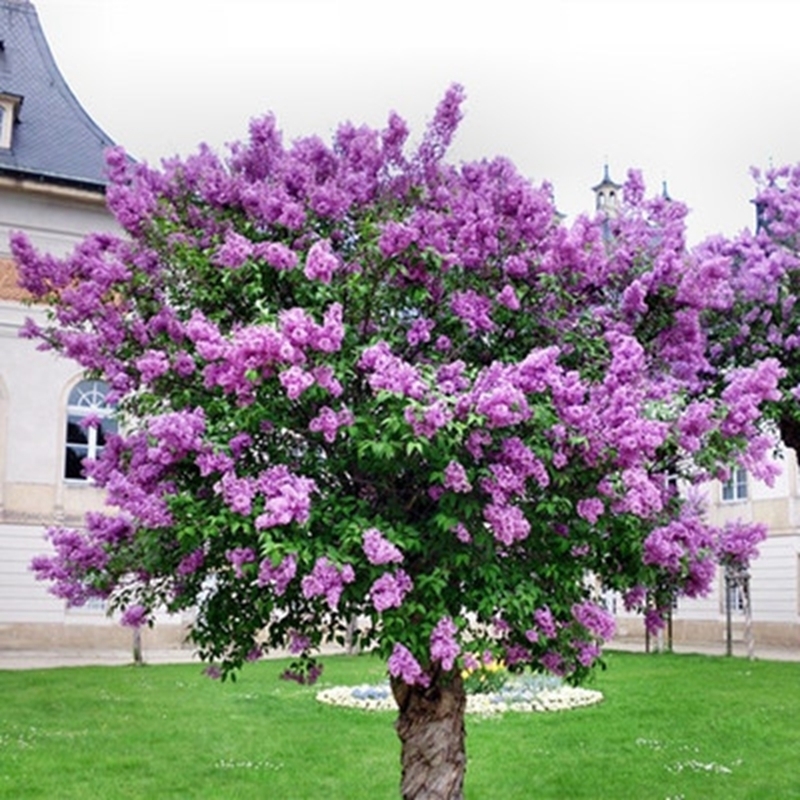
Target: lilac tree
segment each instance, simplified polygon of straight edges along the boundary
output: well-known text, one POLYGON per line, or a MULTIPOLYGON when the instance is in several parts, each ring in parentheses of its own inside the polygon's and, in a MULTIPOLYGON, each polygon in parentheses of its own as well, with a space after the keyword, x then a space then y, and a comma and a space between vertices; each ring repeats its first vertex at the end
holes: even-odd
POLYGON ((797 300, 800 283, 800 166, 772 168, 763 174, 755 169, 757 222, 756 232, 745 231, 733 238, 713 237, 696 249, 685 279, 692 294, 705 293, 709 296, 703 304, 703 324, 710 342, 709 358, 718 375, 734 366, 750 365, 768 358, 778 359, 783 368, 777 396, 769 399, 765 406, 766 415, 780 431, 783 441, 800 455, 800 322, 800 309, 797 300))
POLYGON ((309 137, 285 146, 271 116, 252 122, 249 139, 222 158, 207 149, 153 169, 111 152, 108 203, 128 235, 93 234, 63 261, 39 254, 19 235, 12 240, 24 287, 52 307, 52 325, 25 331, 109 383, 123 431, 86 470, 107 492, 114 514, 89 514, 84 531, 50 530, 55 553, 36 560, 35 571, 72 604, 105 596, 131 625, 146 623, 156 608, 197 610, 191 637, 203 657, 225 676, 270 648, 287 647, 298 656, 293 673, 302 681, 319 674, 312 654, 323 639, 340 637, 353 616, 362 620, 356 639, 386 658, 399 713, 404 798, 461 798, 465 767, 463 662, 488 650, 514 670, 543 668, 577 681, 586 676, 615 627, 597 592, 616 589, 635 606, 649 589, 658 598, 649 625, 678 591, 695 596, 709 589, 723 538, 671 489, 674 475, 701 481, 737 457, 758 471, 764 452, 757 426, 762 402, 776 399, 782 371, 775 359, 755 360, 745 369, 714 368, 701 322, 706 305, 689 292, 681 204, 647 199, 635 172, 626 185, 626 209, 613 223, 582 218, 569 228, 559 222, 548 186, 534 187, 502 159, 452 166, 443 159, 461 116, 462 90, 448 90, 417 149, 408 148, 406 124, 394 114, 383 131, 343 124, 330 145, 309 137))

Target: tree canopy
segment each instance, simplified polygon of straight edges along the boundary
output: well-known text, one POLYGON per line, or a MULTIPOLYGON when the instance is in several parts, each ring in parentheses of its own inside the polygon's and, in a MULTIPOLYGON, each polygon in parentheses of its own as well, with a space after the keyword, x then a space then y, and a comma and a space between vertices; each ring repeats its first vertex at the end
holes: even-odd
POLYGON ((85 530, 51 530, 55 554, 36 559, 36 572, 73 604, 95 596, 108 597, 129 624, 142 624, 159 608, 197 610, 191 636, 203 657, 227 674, 268 648, 287 647, 299 656, 297 677, 315 676, 311 652, 357 617, 356 638, 386 656, 396 688, 440 686, 457 678, 460 667, 488 649, 512 668, 544 669, 579 680, 589 670, 615 627, 600 592, 618 590, 631 607, 642 607, 649 592, 648 624, 654 629, 675 595, 707 592, 719 557, 747 559, 765 532, 757 525, 717 531, 674 487, 720 476, 735 460, 770 481, 772 440, 760 423, 765 402, 778 408, 797 377, 779 362, 795 327, 774 329, 794 311, 794 283, 773 283, 773 271, 795 266, 785 193, 769 209, 771 235, 710 242, 690 254, 684 241, 685 206, 662 197, 647 199, 639 173, 629 174, 619 215, 562 223, 548 185, 534 186, 502 158, 451 166, 444 158, 462 115, 463 91, 456 85, 447 92, 416 149, 409 146, 406 123, 393 113, 383 131, 343 124, 328 145, 315 136, 284 144, 272 115, 252 121, 249 138, 221 157, 207 148, 153 168, 111 151, 108 203, 127 235, 91 234, 64 260, 40 254, 19 234, 12 240, 24 287, 52 307, 52 324, 25 331, 109 383, 122 425, 88 473, 118 512, 88 515, 85 530), (756 330, 764 332, 743 361, 737 356, 756 330))
MULTIPOLYGON (((711 241, 698 262, 686 259, 682 205, 662 198, 648 201, 636 173, 627 182, 621 216, 560 225, 548 186, 534 187, 502 159, 450 167, 442 160, 461 115, 462 90, 452 87, 412 157, 405 156, 406 125, 394 114, 383 132, 343 124, 330 147, 315 137, 284 147, 271 115, 251 123, 250 140, 222 159, 207 149, 155 171, 112 151, 109 205, 129 236, 91 235, 64 261, 36 254, 20 235, 13 242, 26 289, 54 304, 54 327, 27 330, 110 383, 126 433, 113 439, 89 472, 121 513, 88 516, 86 533, 56 531, 58 589, 73 602, 108 593, 125 609, 199 607, 194 637, 208 658, 237 667, 260 645, 311 644, 355 613, 373 620, 365 634, 412 683, 441 661, 449 671, 467 629, 481 646, 498 646, 509 663, 530 663, 569 673, 590 665, 611 624, 595 604, 587 574, 622 592, 666 580, 691 594, 706 589, 715 546, 711 532, 670 490, 672 475, 706 478, 736 453, 757 471, 769 442, 756 428, 761 401, 778 399, 779 362, 768 357, 747 368, 713 369, 701 315, 730 307, 728 251, 711 241)), ((783 302, 768 273, 756 288, 783 302)))

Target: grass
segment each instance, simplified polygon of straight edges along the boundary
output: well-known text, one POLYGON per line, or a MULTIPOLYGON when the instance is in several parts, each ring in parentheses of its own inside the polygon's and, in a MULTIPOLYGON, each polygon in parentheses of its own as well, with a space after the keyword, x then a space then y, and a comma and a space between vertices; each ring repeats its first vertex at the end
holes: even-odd
MULTIPOLYGON (((394 715, 330 707, 314 702, 315 689, 277 680, 286 662, 272 661, 247 666, 236 683, 219 684, 203 676, 199 665, 75 668, 0 673, 0 798, 62 800, 180 799, 229 800, 264 796, 276 800, 376 800, 397 798, 399 746, 392 725, 394 715)), ((606 700, 598 706, 551 714, 508 714, 502 718, 468 718, 466 800, 530 798, 660 800, 800 798, 797 761, 800 745, 800 664, 682 655, 608 654, 608 670, 597 675, 592 687, 602 690, 606 700)), ((367 656, 328 658, 320 686, 381 681, 386 669, 380 662, 367 656)))

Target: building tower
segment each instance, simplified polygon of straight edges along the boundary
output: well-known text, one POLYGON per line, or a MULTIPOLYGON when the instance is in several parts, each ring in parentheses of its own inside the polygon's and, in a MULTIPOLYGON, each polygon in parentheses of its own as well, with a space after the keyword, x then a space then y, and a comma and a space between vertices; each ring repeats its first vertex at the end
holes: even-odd
POLYGON ((596 207, 596 211, 607 216, 615 216, 619 211, 621 196, 622 185, 616 183, 610 178, 608 164, 604 164, 604 173, 602 181, 592 188, 595 195, 596 207))

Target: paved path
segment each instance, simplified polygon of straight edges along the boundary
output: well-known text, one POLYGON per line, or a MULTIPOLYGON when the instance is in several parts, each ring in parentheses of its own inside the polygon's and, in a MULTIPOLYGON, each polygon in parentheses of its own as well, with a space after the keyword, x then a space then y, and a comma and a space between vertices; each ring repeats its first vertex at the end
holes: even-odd
MULTIPOLYGON (((4 649, 0 648, 0 671, 7 670, 33 669, 84 666, 121 666, 133 664, 133 657, 131 649, 56 649, 48 651, 4 649)), ((202 663, 192 649, 143 649, 143 659, 146 664, 181 664, 196 663, 199 667, 202 663)), ((343 652, 337 645, 323 646, 321 651, 324 656, 343 652)), ((273 651, 266 658, 278 658, 291 657, 287 651, 273 651)))
MULTIPOLYGON (((133 660, 130 650, 69 650, 35 651, 2 649, 0 653, 0 670, 34 669, 93 665, 118 666, 131 664, 133 660)), ((201 663, 189 649, 170 649, 166 650, 145 650, 143 655, 146 664, 187 663, 201 663)), ((763 647, 755 645, 755 659, 762 660, 800 661, 800 647, 791 648, 763 647)), ((710 644, 674 644, 675 653, 698 653, 723 656, 725 652, 724 643, 710 644)), ((606 649, 610 651, 619 650, 644 653, 644 642, 626 642, 610 643, 606 649)), ((734 657, 746 658, 747 654, 743 643, 734 642, 734 657)), ((275 658, 287 656, 282 652, 276 652, 269 656, 275 658)), ((330 647, 328 654, 341 651, 330 647)))
MULTIPOLYGON (((758 660, 789 661, 800 661, 800 646, 794 648, 790 647, 761 646, 756 642, 754 649, 754 658, 758 660)), ((673 652, 678 653, 696 653, 721 656, 725 656, 725 642, 713 643, 674 643, 673 652)), ((619 650, 645 653, 644 641, 637 642, 627 641, 615 641, 607 645, 604 649, 610 651, 619 650)), ((733 657, 747 658, 747 649, 743 642, 733 642, 733 657)), ((651 650, 654 649, 655 642, 651 642, 651 650)), ((0 656, 0 665, 3 660, 0 656)))

